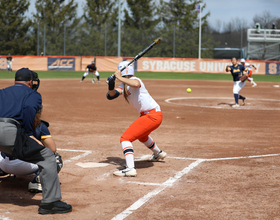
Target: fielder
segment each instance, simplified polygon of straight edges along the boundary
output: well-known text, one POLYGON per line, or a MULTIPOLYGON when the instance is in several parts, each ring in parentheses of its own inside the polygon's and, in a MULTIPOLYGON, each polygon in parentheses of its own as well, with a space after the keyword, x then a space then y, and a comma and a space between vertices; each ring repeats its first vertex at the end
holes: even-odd
POLYGON ((134 69, 131 65, 121 72, 120 70, 130 62, 125 61, 118 64, 118 70, 114 74, 117 79, 122 82, 120 86, 115 89, 115 80, 112 75, 108 79, 108 88, 107 99, 110 100, 117 98, 122 93, 125 99, 125 100, 133 106, 137 110, 140 115, 140 117, 131 124, 121 136, 120 141, 125 158, 127 167, 126 169, 115 171, 113 175, 120 176, 129 176, 133 177, 137 176, 137 174, 134 163, 134 151, 133 147, 132 142, 138 139, 142 143, 151 150, 153 151, 153 155, 151 156, 150 161, 156 161, 163 160, 167 154, 159 148, 153 140, 149 135, 154 130, 159 127, 162 121, 162 112, 158 104, 150 95, 146 89, 142 81, 138 78, 134 76, 134 69))
MULTIPOLYGON (((22 176, 31 174, 35 173, 35 176, 32 181, 28 184, 28 191, 32 193, 37 193, 42 192, 42 187, 41 185, 39 176, 40 172, 38 165, 20 160, 6 155, 5 153, 1 152, 0 157, 0 176, 5 176, 9 174, 12 174, 16 176, 22 176)), ((59 173, 63 165, 63 163, 61 157, 57 152, 56 154, 56 146, 54 141, 52 138, 48 128, 49 127, 49 123, 43 120, 42 119, 40 125, 38 125, 33 133, 34 137, 36 138, 44 144, 44 146, 52 150, 55 155, 57 164, 57 169, 58 173, 59 173)))
POLYGON ((95 77, 95 75, 98 81, 99 84, 100 82, 99 74, 96 67, 95 62, 90 63, 92 64, 87 65, 87 67, 85 69, 86 71, 83 76, 80 82, 82 83, 83 81, 89 73, 92 73, 93 75, 92 83, 96 83, 95 79, 94 79, 95 77))
POLYGON ((7 59, 6 57, 7 61, 7 68, 9 73, 12 73, 12 64, 13 58, 12 58, 10 53, 9 52, 7 59))
POLYGON ((248 69, 248 81, 251 82, 253 88, 254 87, 258 85, 253 81, 253 78, 251 78, 252 72, 252 67, 256 70, 257 68, 252 64, 247 63, 246 64, 245 59, 241 59, 240 61, 243 66, 248 69))
POLYGON ((234 84, 233 89, 233 93, 235 101, 235 104, 231 106, 234 108, 238 108, 239 106, 238 100, 240 99, 244 100, 243 101, 242 105, 244 106, 246 101, 246 97, 241 96, 239 93, 244 86, 245 86, 248 75, 243 73, 244 71, 247 72, 247 68, 246 68, 242 65, 237 63, 237 60, 234 56, 231 60, 232 64, 230 67, 229 64, 226 68, 226 72, 231 72, 231 73, 233 77, 234 84))

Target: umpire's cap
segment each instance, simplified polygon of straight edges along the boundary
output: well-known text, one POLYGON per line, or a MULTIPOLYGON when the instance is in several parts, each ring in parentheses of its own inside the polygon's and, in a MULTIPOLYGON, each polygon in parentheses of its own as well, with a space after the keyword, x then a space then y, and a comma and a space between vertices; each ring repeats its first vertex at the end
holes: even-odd
POLYGON ((36 84, 33 83, 32 88, 33 90, 37 90, 39 88, 40 82, 39 77, 38 79, 38 74, 36 72, 32 71, 27 68, 22 68, 18 70, 15 75, 15 81, 28 81, 32 80, 34 83, 34 81, 38 83, 36 84))
POLYGON ((28 80, 37 81, 38 79, 38 75, 37 73, 32 71, 27 68, 22 68, 18 70, 15 75, 15 81, 30 81, 28 80))

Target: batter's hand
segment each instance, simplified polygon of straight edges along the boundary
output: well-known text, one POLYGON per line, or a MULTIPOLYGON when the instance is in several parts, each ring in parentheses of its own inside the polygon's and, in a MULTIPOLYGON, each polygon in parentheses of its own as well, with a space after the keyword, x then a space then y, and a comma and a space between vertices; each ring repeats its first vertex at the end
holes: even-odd
POLYGON ((118 70, 113 74, 117 77, 115 78, 119 78, 118 79, 122 77, 121 75, 121 71, 119 70, 118 70))
POLYGON ((116 77, 114 76, 116 75, 112 75, 108 77, 107 80, 108 84, 110 82, 114 82, 116 77))

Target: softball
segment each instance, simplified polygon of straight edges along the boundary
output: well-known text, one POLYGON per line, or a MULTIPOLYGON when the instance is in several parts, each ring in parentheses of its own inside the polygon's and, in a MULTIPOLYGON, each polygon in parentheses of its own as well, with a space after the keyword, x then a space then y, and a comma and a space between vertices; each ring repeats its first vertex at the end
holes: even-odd
POLYGON ((191 93, 192 89, 191 91, 191 88, 187 88, 186 92, 187 91, 189 93, 191 93))

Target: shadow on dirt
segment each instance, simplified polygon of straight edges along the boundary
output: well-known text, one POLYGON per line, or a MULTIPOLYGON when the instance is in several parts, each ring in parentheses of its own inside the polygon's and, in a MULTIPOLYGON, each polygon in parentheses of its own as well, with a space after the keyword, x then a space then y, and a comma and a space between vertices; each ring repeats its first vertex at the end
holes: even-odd
POLYGON ((12 204, 20 206, 40 205, 41 200, 34 200, 33 198, 36 194, 28 192, 28 183, 33 179, 33 175, 22 176, 18 176, 16 177, 12 175, 6 175, 8 176, 4 176, 0 177, 0 203, 4 204, 4 203, 8 204, 12 204))
MULTIPOLYGON (((107 157, 107 160, 101 161, 98 163, 108 163, 114 165, 118 165, 121 166, 116 168, 120 169, 124 169, 126 167, 126 163, 125 159, 117 157, 107 157)), ((136 169, 139 169, 146 168, 154 166, 153 162, 147 161, 135 161, 135 165, 136 169)))

